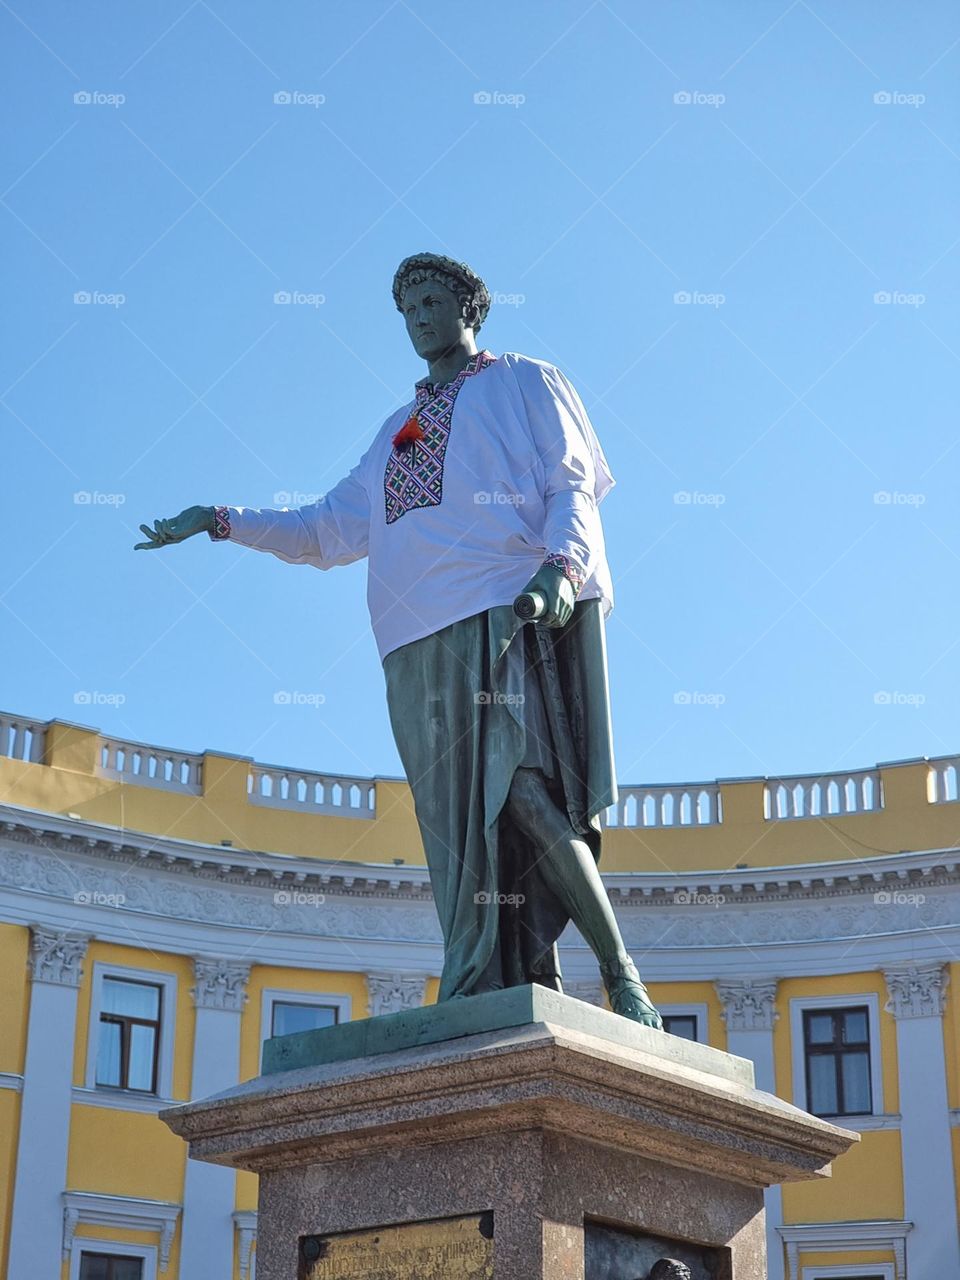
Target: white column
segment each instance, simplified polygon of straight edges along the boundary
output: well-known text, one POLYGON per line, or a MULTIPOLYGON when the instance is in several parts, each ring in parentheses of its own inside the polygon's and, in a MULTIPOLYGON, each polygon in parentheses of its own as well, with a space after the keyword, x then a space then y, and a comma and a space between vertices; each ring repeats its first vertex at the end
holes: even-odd
POLYGON ((960 1276, 960 1243, 957 1231, 956 1194, 946 1080, 943 1026, 944 996, 949 976, 943 964, 936 963, 898 964, 884 969, 889 996, 886 1008, 896 1018, 905 1217, 915 1225, 907 1238, 907 1275, 913 1280, 946 1276, 960 1276))
POLYGON ((397 972, 369 972, 367 976, 368 997, 371 1017, 401 1011, 405 1009, 421 1007, 424 1002, 426 982, 426 975, 421 973, 397 972))
POLYGON ((11 1277, 59 1277, 61 1270, 64 1214, 62 1195, 66 1185, 77 1000, 88 937, 32 926, 29 965, 31 988, 27 1046, 21 1102, 19 1138, 10 1240, 9 1273, 11 1277))
MULTIPOLYGON (((231 1087, 239 1082, 240 1032, 241 1013, 247 998, 245 989, 250 965, 201 956, 194 958, 196 984, 191 991, 196 1009, 196 1019, 191 1096, 194 1101, 231 1087)), ((180 1275, 208 1280, 233 1280, 235 1171, 188 1158, 185 1174, 180 1261, 180 1275)))
MULTIPOLYGON (((756 1088, 771 1093, 776 1093, 773 1029, 779 1015, 775 1008, 777 980, 734 979, 715 983, 727 1031, 727 1048, 730 1053, 750 1060, 754 1063, 756 1088)), ((765 1189, 764 1195, 767 1247, 767 1280, 784 1280, 783 1244, 778 1229, 783 1223, 782 1197, 780 1185, 765 1189)))

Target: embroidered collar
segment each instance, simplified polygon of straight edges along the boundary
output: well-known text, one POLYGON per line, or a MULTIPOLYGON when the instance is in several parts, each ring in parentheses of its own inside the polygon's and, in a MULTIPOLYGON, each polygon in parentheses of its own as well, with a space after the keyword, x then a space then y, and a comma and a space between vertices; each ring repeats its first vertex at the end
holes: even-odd
POLYGON ((422 404, 424 400, 431 399, 439 392, 451 393, 456 391, 465 378, 478 372, 497 359, 489 350, 483 349, 472 356, 465 367, 450 382, 439 384, 432 384, 426 376, 415 383, 415 392, 418 405, 422 404))

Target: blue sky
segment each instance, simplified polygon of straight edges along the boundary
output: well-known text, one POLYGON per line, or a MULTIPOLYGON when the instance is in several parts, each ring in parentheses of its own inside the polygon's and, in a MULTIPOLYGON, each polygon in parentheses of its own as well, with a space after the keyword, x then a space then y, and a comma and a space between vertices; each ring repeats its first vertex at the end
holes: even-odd
POLYGON ((374 2, 14 4, 0 9, 9 103, 1 216, 8 260, 2 364, 4 459, 0 708, 78 721, 125 737, 192 750, 217 748, 275 763, 363 774, 400 772, 365 607, 363 564, 323 574, 202 537, 158 553, 132 552, 139 524, 195 504, 296 505, 333 486, 422 374, 390 296, 391 275, 404 255, 429 248, 470 262, 498 298, 480 336, 482 345, 554 361, 580 390, 619 483, 602 508, 618 602, 607 628, 618 775, 626 783, 817 771, 959 750, 958 243, 960 9, 944 2, 708 0, 684 3, 403 0, 374 2))

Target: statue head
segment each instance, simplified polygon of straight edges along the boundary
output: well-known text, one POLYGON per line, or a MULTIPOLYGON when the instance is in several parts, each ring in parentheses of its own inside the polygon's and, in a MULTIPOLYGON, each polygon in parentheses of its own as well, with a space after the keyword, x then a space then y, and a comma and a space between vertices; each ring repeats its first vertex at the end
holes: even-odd
POLYGON ((648 1280, 691 1280, 691 1272, 689 1267, 679 1260, 667 1258, 661 1258, 654 1265, 649 1273, 648 1280))
POLYGON ((424 252, 405 258, 395 273, 392 289, 396 306, 403 316, 409 336, 417 354, 428 362, 439 359, 447 350, 466 342, 473 351, 473 339, 487 315, 491 300, 485 284, 467 264, 440 255, 424 252))

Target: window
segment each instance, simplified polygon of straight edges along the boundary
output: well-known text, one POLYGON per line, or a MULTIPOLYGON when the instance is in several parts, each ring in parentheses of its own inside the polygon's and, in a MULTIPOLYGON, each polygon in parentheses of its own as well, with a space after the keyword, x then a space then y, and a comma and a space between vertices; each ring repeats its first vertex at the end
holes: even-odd
POLYGON ((172 1099, 174 1048, 178 1002, 178 983, 176 973, 143 969, 98 961, 93 965, 84 1085, 74 1089, 74 1100, 92 1105, 155 1113, 160 1105, 172 1099))
POLYGON ((143 1258, 137 1257, 94 1253, 83 1251, 80 1258, 79 1280, 143 1280, 143 1258))
POLYGON ((328 992, 265 988, 261 996, 261 1045, 272 1037, 336 1025, 350 1021, 352 1016, 352 1001, 349 995, 328 992))
POLYGON ((871 1079, 869 1012, 865 1005, 833 1008, 807 1009, 803 1011, 803 1029, 807 1106, 812 1113, 821 1116, 870 1115, 873 1109, 871 1079))
POLYGON ((697 1015, 672 1015, 663 1015, 664 1030, 670 1034, 688 1040, 697 1041, 698 1037, 697 1030, 697 1015))
POLYGON ((665 1030, 676 1037, 705 1044, 709 1043, 708 1030, 708 1006, 704 1003, 664 1003, 657 1006, 662 1018, 665 1030))
POLYGON ((102 978, 95 1083, 98 1087, 105 1086, 154 1093, 157 1088, 159 1042, 162 995, 160 986, 111 975, 102 978))
POLYGON ((335 1006, 285 1000, 273 1000, 270 1036, 280 1036, 337 1024, 339 1011, 335 1006))

